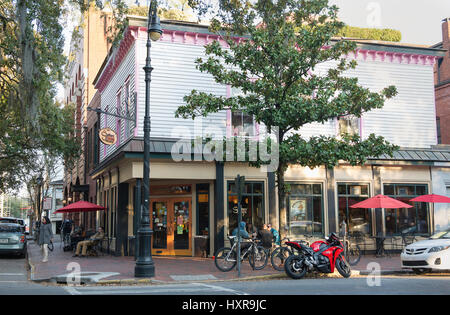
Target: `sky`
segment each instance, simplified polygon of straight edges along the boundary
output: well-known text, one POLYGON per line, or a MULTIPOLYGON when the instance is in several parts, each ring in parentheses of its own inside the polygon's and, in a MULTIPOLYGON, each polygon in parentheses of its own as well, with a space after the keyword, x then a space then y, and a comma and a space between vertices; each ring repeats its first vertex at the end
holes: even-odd
POLYGON ((335 4, 340 8, 339 15, 340 19, 348 25, 352 26, 363 27, 389 28, 399 30, 402 34, 402 43, 406 43, 424 45, 434 45, 442 40, 442 20, 445 18, 450 18, 450 0, 380 0, 376 1, 372 0, 330 0, 330 3, 335 4))

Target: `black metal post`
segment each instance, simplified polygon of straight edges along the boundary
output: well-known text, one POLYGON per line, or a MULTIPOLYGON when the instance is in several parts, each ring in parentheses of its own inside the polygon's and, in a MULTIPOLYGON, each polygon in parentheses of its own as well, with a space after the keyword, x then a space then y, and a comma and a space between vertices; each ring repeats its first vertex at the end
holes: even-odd
POLYGON ((146 89, 145 102, 144 131, 144 156, 143 179, 143 196, 144 198, 141 210, 141 218, 139 228, 137 232, 138 254, 135 269, 135 277, 154 277, 155 273, 155 268, 151 253, 151 239, 153 232, 150 227, 150 212, 149 205, 150 191, 149 187, 150 171, 150 92, 151 73, 152 71, 150 54, 151 50, 151 35, 153 23, 158 21, 156 13, 157 9, 156 4, 153 0, 150 2, 148 18, 147 51, 146 63, 144 68, 145 74, 145 85, 146 89))

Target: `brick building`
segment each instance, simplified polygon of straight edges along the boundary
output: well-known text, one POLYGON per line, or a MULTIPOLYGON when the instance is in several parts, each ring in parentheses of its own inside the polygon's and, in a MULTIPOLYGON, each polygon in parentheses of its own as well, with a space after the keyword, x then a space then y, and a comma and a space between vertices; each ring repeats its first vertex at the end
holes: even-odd
MULTIPOLYGON (((65 169, 64 182, 64 201, 68 204, 81 200, 95 202, 95 182, 88 175, 90 171, 89 166, 94 162, 92 156, 87 155, 86 147, 91 145, 95 138, 93 134, 98 117, 97 113, 87 110, 88 106, 95 108, 99 100, 95 98, 96 90, 92 83, 111 45, 107 40, 108 28, 111 24, 111 12, 101 11, 92 6, 84 15, 81 23, 75 30, 79 35, 72 38, 67 71, 68 78, 65 84, 65 102, 77 104, 74 120, 74 133, 80 141, 82 150, 81 155, 72 169, 65 169)), ((78 225, 82 224, 89 229, 95 229, 96 213, 76 213, 67 215, 78 225)))
POLYGON ((442 41, 431 47, 434 48, 447 49, 446 55, 437 62, 435 66, 435 88, 437 125, 438 131, 438 144, 450 144, 450 22, 450 18, 443 19, 442 30, 442 41))

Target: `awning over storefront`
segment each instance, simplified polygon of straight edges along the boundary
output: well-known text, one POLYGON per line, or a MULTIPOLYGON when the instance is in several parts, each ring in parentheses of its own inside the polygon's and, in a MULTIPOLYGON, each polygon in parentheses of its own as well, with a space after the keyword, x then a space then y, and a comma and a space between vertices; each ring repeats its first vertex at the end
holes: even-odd
POLYGON ((445 148, 441 149, 437 148, 433 148, 429 149, 401 149, 393 153, 393 157, 384 154, 380 156, 370 158, 370 160, 380 160, 403 161, 408 161, 431 162, 450 162, 450 149, 445 148))

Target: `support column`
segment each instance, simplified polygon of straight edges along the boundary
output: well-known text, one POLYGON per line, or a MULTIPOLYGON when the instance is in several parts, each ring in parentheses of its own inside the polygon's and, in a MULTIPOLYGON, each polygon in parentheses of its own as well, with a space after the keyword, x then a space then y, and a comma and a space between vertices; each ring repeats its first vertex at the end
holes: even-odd
POLYGON ((267 221, 265 222, 269 222, 272 226, 277 228, 278 231, 280 228, 278 225, 279 219, 278 221, 277 201, 276 184, 275 177, 275 173, 273 172, 269 172, 267 173, 268 181, 268 188, 269 210, 269 217, 267 221))
POLYGON ((327 182, 326 186, 327 192, 328 217, 329 223, 328 225, 329 229, 328 233, 334 232, 338 232, 336 224, 337 213, 336 208, 335 187, 334 168, 326 168, 326 178, 327 182))
POLYGON ((115 254, 117 256, 121 256, 123 251, 124 256, 128 256, 128 212, 129 188, 129 183, 120 183, 118 187, 118 202, 116 211, 117 215, 116 243, 115 254))
POLYGON ((224 246, 224 204, 225 200, 224 191, 224 162, 216 162, 216 172, 215 191, 214 195, 215 199, 214 210, 214 228, 213 232, 214 238, 214 253, 218 249, 224 246))
MULTIPOLYGON (((382 194, 380 167, 377 165, 373 165, 372 168, 372 173, 374 185, 374 195, 382 194)), ((375 235, 381 234, 383 230, 383 226, 382 209, 378 208, 376 209, 375 210, 375 235)))

